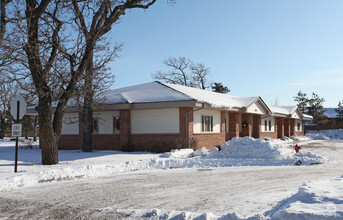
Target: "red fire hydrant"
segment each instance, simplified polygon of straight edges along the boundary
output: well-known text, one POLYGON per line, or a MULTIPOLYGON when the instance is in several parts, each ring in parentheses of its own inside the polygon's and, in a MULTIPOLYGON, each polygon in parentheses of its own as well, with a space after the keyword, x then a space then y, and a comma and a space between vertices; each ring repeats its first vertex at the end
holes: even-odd
POLYGON ((294 148, 296 152, 297 154, 301 148, 301 147, 296 144, 294 147, 294 148))

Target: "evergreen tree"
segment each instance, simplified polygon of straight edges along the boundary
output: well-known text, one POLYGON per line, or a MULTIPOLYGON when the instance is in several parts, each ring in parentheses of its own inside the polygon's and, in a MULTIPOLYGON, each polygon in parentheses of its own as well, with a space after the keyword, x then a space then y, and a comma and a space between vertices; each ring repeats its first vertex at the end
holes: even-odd
POLYGON ((299 109, 302 113, 304 113, 308 114, 307 109, 308 111, 309 100, 306 93, 302 93, 299 89, 299 93, 298 91, 297 96, 294 97, 294 101, 298 103, 297 105, 299 109))
POLYGON ((226 94, 226 93, 230 92, 230 88, 229 90, 228 87, 222 85, 222 83, 218 82, 214 82, 214 84, 212 86, 212 91, 215 92, 226 94))
POLYGON ((339 101, 338 106, 338 108, 334 110, 337 112, 337 118, 339 119, 343 119, 343 101, 339 101))
POLYGON ((337 126, 341 128, 343 125, 343 101, 339 101, 338 106, 337 110, 336 108, 335 110, 337 114, 336 116, 336 120, 337 126))
POLYGON ((313 93, 312 92, 312 96, 308 101, 307 114, 313 116, 313 120, 317 125, 319 131, 319 125, 325 123, 327 120, 327 116, 324 115, 325 110, 323 110, 323 104, 325 101, 325 99, 324 98, 320 98, 317 94, 313 93))

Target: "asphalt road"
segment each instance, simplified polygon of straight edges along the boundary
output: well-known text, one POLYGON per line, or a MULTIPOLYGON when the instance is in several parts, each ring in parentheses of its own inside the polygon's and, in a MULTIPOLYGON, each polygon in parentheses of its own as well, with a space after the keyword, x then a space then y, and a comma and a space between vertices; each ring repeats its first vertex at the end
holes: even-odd
POLYGON ((118 219, 126 217, 113 210, 120 209, 125 209, 129 210, 158 208, 164 210, 170 210, 187 211, 200 213, 211 212, 218 216, 234 212, 243 215, 249 216, 269 210, 282 200, 294 194, 302 184, 310 180, 325 179, 331 179, 339 177, 343 174, 343 166, 340 160, 343 150, 343 142, 323 142, 313 141, 301 146, 315 152, 326 151, 326 155, 335 160, 327 164, 308 166, 235 167, 208 169, 178 169, 120 174, 97 178, 88 178, 50 183, 43 183, 38 186, 0 192, 0 219, 118 219))

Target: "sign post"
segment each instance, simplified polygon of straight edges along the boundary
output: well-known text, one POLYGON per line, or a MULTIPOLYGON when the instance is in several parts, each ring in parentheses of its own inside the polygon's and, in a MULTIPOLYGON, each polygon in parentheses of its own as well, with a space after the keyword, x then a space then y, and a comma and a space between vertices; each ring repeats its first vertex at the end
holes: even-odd
POLYGON ((11 103, 11 114, 16 120, 16 124, 12 124, 12 136, 15 136, 16 138, 15 158, 15 168, 14 172, 17 172, 18 156, 18 147, 19 137, 22 136, 22 126, 23 125, 19 124, 19 120, 22 119, 26 112, 26 103, 22 96, 19 96, 15 98, 14 99, 11 103))

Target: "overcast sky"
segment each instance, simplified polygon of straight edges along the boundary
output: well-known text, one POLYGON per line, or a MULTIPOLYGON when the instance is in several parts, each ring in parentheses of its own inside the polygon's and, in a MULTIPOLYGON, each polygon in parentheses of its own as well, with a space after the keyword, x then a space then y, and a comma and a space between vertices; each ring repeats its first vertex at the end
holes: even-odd
POLYGON ((338 102, 343 99, 343 1, 339 0, 201 0, 176 0, 176 4, 172 6, 167 4, 167 0, 160 0, 147 11, 135 9, 122 16, 121 22, 112 27, 111 37, 113 42, 124 43, 120 56, 111 66, 116 76, 116 81, 112 88, 117 88, 155 81, 150 75, 159 70, 167 70, 163 63, 166 58, 184 56, 197 63, 202 63, 211 69, 210 80, 223 83, 232 91, 228 94, 239 96, 260 96, 268 104, 273 104, 277 100, 280 105, 294 105, 293 97, 300 90, 310 96, 313 91, 325 99, 324 107, 337 107, 338 102))

